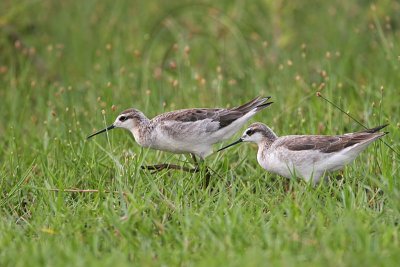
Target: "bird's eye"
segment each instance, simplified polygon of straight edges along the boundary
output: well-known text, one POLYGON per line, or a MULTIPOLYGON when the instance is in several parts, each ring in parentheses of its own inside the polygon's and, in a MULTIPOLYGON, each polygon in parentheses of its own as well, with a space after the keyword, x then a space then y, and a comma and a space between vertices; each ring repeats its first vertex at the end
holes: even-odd
POLYGON ((253 134, 254 132, 254 130, 250 129, 246 131, 246 134, 249 136, 253 134))
POLYGON ((128 118, 125 116, 120 116, 119 119, 119 121, 123 122, 124 121, 128 118))

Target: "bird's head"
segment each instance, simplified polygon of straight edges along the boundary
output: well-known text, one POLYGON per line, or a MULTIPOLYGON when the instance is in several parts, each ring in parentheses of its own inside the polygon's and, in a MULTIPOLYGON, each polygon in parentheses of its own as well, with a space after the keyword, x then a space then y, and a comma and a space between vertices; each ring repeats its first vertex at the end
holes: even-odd
POLYGON ((139 125, 142 122, 147 119, 141 111, 131 108, 133 109, 128 109, 120 113, 115 120, 114 123, 106 128, 96 132, 92 134, 87 137, 88 139, 94 136, 107 131, 111 130, 115 128, 121 128, 126 129, 130 131, 134 131, 139 125))

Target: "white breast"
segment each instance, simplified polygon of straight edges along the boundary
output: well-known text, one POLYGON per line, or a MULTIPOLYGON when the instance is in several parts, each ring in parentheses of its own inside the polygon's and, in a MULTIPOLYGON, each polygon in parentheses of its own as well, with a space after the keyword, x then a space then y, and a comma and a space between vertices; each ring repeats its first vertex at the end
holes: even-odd
POLYGON ((276 149, 274 148, 266 150, 262 153, 259 151, 257 157, 259 164, 268 171, 278 174, 287 178, 300 177, 308 181, 312 178, 314 182, 318 181, 325 171, 324 166, 320 165, 330 155, 315 151, 292 151, 282 147, 276 149))
POLYGON ((270 172, 278 174, 287 178, 291 178, 292 174, 290 168, 288 164, 290 162, 286 162, 281 160, 276 153, 268 153, 268 151, 262 151, 262 149, 259 149, 257 155, 257 160, 261 167, 270 172))

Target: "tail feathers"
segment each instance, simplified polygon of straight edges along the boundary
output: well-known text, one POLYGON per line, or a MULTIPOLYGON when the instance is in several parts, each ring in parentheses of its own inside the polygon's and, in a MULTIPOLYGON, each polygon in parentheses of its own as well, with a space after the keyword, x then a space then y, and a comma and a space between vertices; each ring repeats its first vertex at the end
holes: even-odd
POLYGON ((238 107, 233 108, 232 110, 237 111, 238 111, 244 114, 247 113, 255 108, 257 108, 257 111, 262 109, 266 107, 272 103, 265 103, 270 97, 261 98, 259 96, 254 99, 238 107))
POLYGON ((384 136, 390 132, 379 132, 379 131, 389 125, 387 124, 384 125, 378 126, 373 128, 364 130, 354 134, 354 138, 356 141, 357 139, 359 143, 369 143, 375 140, 384 136))
POLYGON ((256 108, 256 112, 257 112, 267 107, 273 103, 274 102, 267 102, 269 103, 265 103, 257 106, 256 108))
MULTIPOLYGON (((380 126, 379 126, 369 129, 367 129, 360 132, 371 133, 375 133, 384 128, 388 126, 390 124, 385 124, 380 126)), ((385 132, 386 135, 389 132, 385 132)))
MULTIPOLYGON (((251 109, 251 107, 256 106, 262 99, 261 100, 259 95, 258 97, 257 97, 246 103, 240 106, 233 108, 231 109, 234 110, 239 111, 243 111, 251 109)), ((260 105, 262 103, 261 101, 260 105)))

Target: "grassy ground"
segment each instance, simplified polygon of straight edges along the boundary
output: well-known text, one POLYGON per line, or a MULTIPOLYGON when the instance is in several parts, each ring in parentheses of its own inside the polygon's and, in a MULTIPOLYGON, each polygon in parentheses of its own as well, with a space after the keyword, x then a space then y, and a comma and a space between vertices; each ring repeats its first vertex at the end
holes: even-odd
POLYGON ((204 175, 168 172, 153 175, 139 169, 139 165, 163 162, 184 163, 187 159, 182 156, 142 149, 121 129, 87 142, 84 136, 111 123, 120 110, 134 106, 151 116, 165 111, 189 107, 235 106, 258 95, 270 95, 276 103, 253 119, 270 124, 278 134, 332 134, 363 129, 359 125, 315 94, 317 90, 369 127, 390 122, 385 140, 399 152, 400 94, 399 62, 400 48, 400 3, 393 1, 377 1, 373 4, 366 1, 255 1, 248 3, 225 1, 203 1, 201 5, 175 1, 18 1, 5 0, 0 3, 0 205, 0 266, 266 266, 396 266, 400 260, 399 248, 400 244, 399 222, 400 210, 399 157, 380 142, 373 145, 341 173, 332 174, 330 183, 314 188, 301 181, 289 181, 266 172, 257 165, 254 145, 243 145, 209 157, 205 162, 221 176, 213 176, 209 190, 202 187, 204 175), (96 189, 102 193, 67 193, 50 191, 54 189, 96 189))

